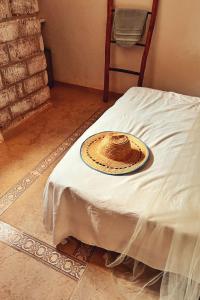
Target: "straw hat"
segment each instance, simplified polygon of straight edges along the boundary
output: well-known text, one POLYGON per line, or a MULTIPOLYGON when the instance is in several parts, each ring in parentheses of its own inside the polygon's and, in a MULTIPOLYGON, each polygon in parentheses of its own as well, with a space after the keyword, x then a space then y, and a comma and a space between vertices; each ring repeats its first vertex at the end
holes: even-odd
POLYGON ((82 144, 81 151, 81 156, 84 162, 95 170, 108 174, 116 175, 125 174, 132 172, 144 165, 147 160, 149 156, 149 152, 147 147, 142 141, 130 134, 119 132, 101 132, 90 137, 82 144))

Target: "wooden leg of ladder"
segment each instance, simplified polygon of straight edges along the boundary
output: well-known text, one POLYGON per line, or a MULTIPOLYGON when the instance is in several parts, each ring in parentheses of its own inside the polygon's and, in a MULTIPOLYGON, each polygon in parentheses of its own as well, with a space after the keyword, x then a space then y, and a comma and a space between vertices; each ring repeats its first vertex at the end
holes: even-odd
POLYGON ((104 86, 103 101, 106 102, 107 102, 109 97, 109 80, 110 82, 109 78, 110 80, 109 67, 109 62, 107 59, 105 64, 104 79, 104 86))
POLYGON ((147 60, 151 43, 153 33, 155 25, 158 8, 158 4, 159 0, 153 0, 152 11, 152 13, 149 28, 147 36, 146 43, 142 59, 141 63, 139 79, 138 80, 138 85, 139 87, 143 86, 144 75, 146 67, 147 60))
POLYGON ((112 32, 113 16, 112 12, 113 6, 113 0, 108 0, 107 13, 107 21, 106 34, 105 53, 105 61, 104 80, 104 88, 103 101, 106 102, 108 101, 109 95, 109 76, 110 60, 110 56, 111 38, 112 32))

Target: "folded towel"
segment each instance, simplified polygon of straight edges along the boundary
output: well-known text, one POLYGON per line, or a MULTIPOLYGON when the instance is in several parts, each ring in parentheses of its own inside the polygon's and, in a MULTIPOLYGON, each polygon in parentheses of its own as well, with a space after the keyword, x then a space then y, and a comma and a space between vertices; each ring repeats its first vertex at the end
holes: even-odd
POLYGON ((149 12, 144 10, 126 9, 116 9, 115 12, 113 27, 113 38, 116 42, 118 45, 126 47, 131 47, 137 43, 139 41, 140 41, 145 31, 146 23, 148 13, 149 12))

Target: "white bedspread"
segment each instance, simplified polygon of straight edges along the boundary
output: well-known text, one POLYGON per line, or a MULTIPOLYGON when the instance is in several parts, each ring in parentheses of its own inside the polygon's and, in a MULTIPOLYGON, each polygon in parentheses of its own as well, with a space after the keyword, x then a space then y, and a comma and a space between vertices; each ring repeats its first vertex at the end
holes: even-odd
MULTIPOLYGON (((82 135, 56 167, 48 179, 44 194, 44 222, 47 229, 53 232, 54 243, 57 244, 67 237, 72 236, 88 244, 94 245, 120 253, 129 239, 138 216, 144 212, 148 202, 149 194, 156 194, 165 177, 169 173, 176 156, 185 143, 188 133, 194 122, 200 110, 200 98, 185 96, 174 93, 160 91, 144 88, 131 88, 125 95, 82 135), (148 145, 152 152, 150 160, 144 168, 135 174, 120 176, 113 176, 100 173, 90 168, 80 159, 80 148, 82 143, 87 137, 102 131, 120 131, 130 133, 141 139, 148 145)), ((162 269, 167 255, 169 239, 169 229, 177 229, 187 234, 194 233, 189 223, 184 227, 176 222, 175 211, 171 217, 169 208, 171 203, 163 203, 161 198, 160 205, 160 213, 153 216, 151 221, 163 223, 163 231, 157 241, 150 241, 148 237, 144 244, 140 245, 140 249, 138 253, 135 248, 130 250, 129 255, 155 268, 162 269)))

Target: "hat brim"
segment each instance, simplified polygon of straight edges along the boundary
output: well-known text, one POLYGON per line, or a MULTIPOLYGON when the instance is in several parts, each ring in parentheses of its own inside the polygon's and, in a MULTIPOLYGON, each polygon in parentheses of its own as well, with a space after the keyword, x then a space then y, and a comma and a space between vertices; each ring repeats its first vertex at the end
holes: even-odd
POLYGON ((136 137, 130 134, 122 132, 104 131, 91 136, 85 140, 82 144, 80 152, 82 160, 91 168, 103 173, 113 175, 121 175, 130 173, 134 172, 143 166, 147 161, 149 157, 149 150, 145 143, 136 137), (130 140, 132 149, 137 151, 139 153, 127 162, 116 162, 111 159, 103 157, 99 152, 98 154, 96 150, 98 145, 101 141, 107 134, 123 134, 127 136, 130 140))

